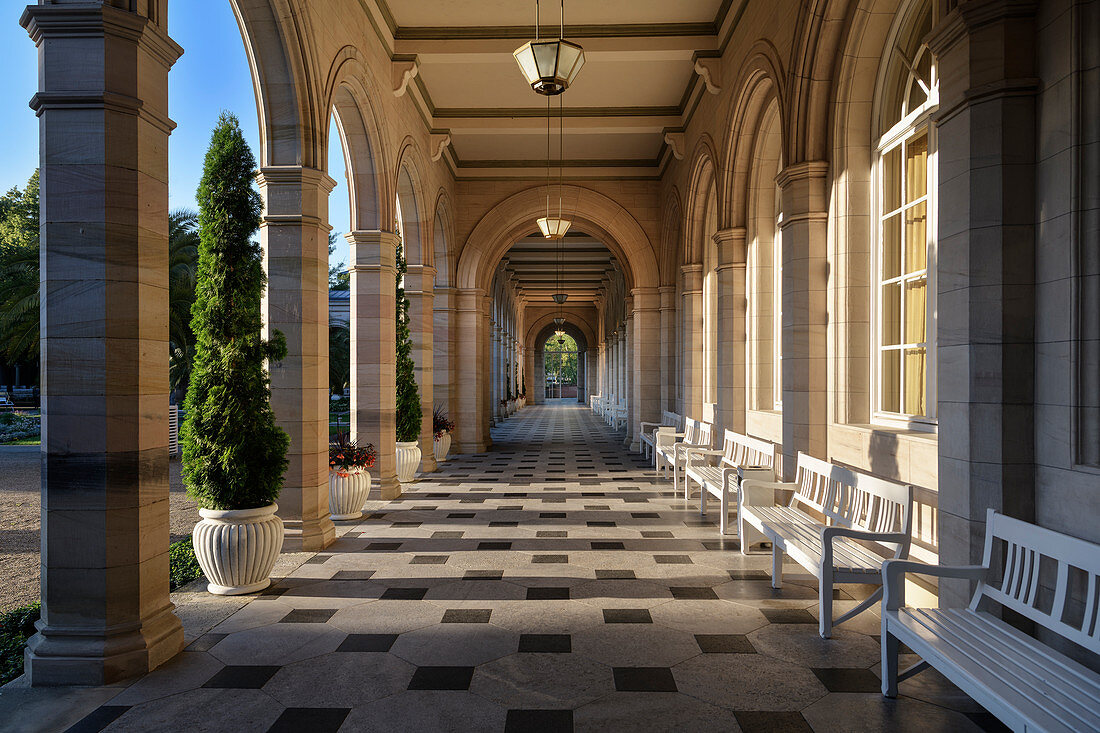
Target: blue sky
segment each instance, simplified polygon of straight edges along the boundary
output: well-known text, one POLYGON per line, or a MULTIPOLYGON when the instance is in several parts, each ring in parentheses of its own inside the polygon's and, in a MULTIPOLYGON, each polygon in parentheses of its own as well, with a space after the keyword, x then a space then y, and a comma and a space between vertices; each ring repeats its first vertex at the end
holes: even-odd
MULTIPOLYGON (((169 22, 170 36, 186 50, 169 74, 170 116, 178 124, 169 141, 170 208, 195 207, 194 196, 211 130, 223 108, 237 115, 255 155, 259 156, 259 137, 255 100, 243 44, 228 0, 189 0, 172 4, 169 22)), ((0 113, 0 139, 6 142, 0 155, 0 191, 23 186, 38 164, 38 120, 27 104, 37 89, 37 60, 35 47, 17 21, 26 3, 6 4, 0 19, 0 67, 6 70, 0 77, 0 97, 11 102, 0 113)), ((330 222, 336 232, 347 232, 350 215, 342 155, 329 155, 329 174, 338 182, 330 197, 330 222)), ((333 262, 346 262, 348 246, 340 236, 333 262)), ((329 139, 339 140, 334 131, 329 139)))

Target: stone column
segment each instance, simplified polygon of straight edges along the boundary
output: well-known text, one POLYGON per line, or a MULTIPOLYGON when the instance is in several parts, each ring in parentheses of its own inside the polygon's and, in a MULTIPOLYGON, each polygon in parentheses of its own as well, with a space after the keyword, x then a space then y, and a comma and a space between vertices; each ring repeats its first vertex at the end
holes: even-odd
POLYGON ((393 499, 401 494, 401 486, 396 477, 396 247, 400 239, 396 233, 381 231, 355 231, 345 235, 350 245, 351 333, 351 416, 353 435, 357 441, 373 443, 378 455, 371 479, 378 480, 382 499, 393 499))
POLYGON ((452 419, 455 413, 452 386, 454 378, 454 352, 455 346, 453 313, 455 294, 454 288, 436 288, 434 292, 433 311, 434 316, 433 333, 433 397, 436 404, 443 405, 452 419))
POLYGON ((702 419, 703 395, 702 383, 703 365, 703 336, 702 265, 694 264, 681 267, 682 283, 682 337, 683 388, 685 417, 698 420, 702 419))
POLYGON ((661 339, 661 295, 657 288, 636 288, 631 291, 633 299, 633 316, 631 328, 633 347, 632 352, 633 392, 636 408, 633 412, 634 419, 631 428, 631 449, 637 451, 640 447, 640 435, 639 428, 641 422, 658 422, 660 417, 661 381, 661 365, 651 356, 658 352, 661 339))
POLYGON ((793 476, 799 450, 822 459, 827 458, 827 386, 828 265, 827 248, 828 163, 820 161, 793 164, 783 170, 777 178, 782 194, 784 217, 782 227, 783 244, 782 303, 783 471, 787 478, 793 476))
POLYGON ((599 375, 599 351, 597 347, 590 346, 584 354, 586 361, 586 390, 585 405, 589 404, 589 397, 598 393, 600 388, 598 383, 599 375))
POLYGON ((626 434, 624 445, 629 446, 633 439, 634 425, 636 421, 636 410, 634 384, 634 352, 633 329, 633 297, 629 295, 624 298, 624 307, 623 372, 624 393, 627 399, 627 418, 625 430, 626 434))
MULTIPOLYGON (((982 560, 986 507, 1029 521, 1035 521, 1034 446, 1035 216, 1036 80, 1034 2, 962 2, 944 18, 929 40, 941 70, 938 134, 939 187, 937 295, 937 354, 938 372, 940 557, 944 564, 969 564, 982 560)), ((968 582, 943 581, 940 587, 941 606, 962 606, 971 595, 968 582)))
POLYGON ((405 280, 406 295, 410 301, 410 317, 416 380, 422 409, 421 429, 419 441, 422 455, 419 471, 423 473, 434 472, 438 470, 434 455, 433 411, 434 399, 434 288, 435 268, 424 265, 408 265, 405 280))
POLYGON ((661 410, 675 411, 676 388, 675 383, 676 329, 675 286, 663 286, 659 288, 660 306, 660 390, 661 410))
POLYGON ((455 291, 455 321, 457 334, 454 390, 456 410, 454 418, 456 429, 454 439, 457 453, 480 453, 486 450, 489 415, 488 406, 489 395, 487 391, 492 380, 487 378, 489 349, 487 311, 483 311, 483 292, 476 289, 460 289, 455 291))
MULTIPOLYGON (((492 310, 492 297, 483 294, 478 302, 479 312, 479 338, 478 345, 483 349, 484 359, 483 363, 489 363, 489 339, 480 335, 489 333, 492 310)), ((488 402, 490 394, 490 385, 489 380, 481 380, 480 396, 482 403, 481 414, 487 416, 491 411, 491 407, 488 402)), ((489 420, 483 419, 480 426, 482 441, 486 449, 492 444, 489 420)))
POLYGON ((168 261, 168 137, 174 125, 168 118, 167 73, 182 51, 153 20, 109 6, 89 3, 30 6, 20 18, 39 51, 39 90, 30 103, 40 119, 40 230, 42 293, 41 328, 42 426, 41 467, 41 619, 26 649, 25 668, 33 685, 104 685, 154 669, 182 650, 184 633, 169 598, 168 388, 167 359, 168 261))
POLYGON ((296 166, 262 168, 258 180, 266 204, 260 235, 269 280, 264 302, 266 336, 277 329, 287 338, 287 358, 271 365, 271 403, 279 424, 290 436, 289 463, 279 500, 280 512, 287 529, 283 548, 293 551, 313 551, 323 549, 335 539, 335 528, 328 515, 328 432, 329 414, 328 363, 328 196, 335 182, 322 171, 296 166))
MULTIPOLYGON (((745 432, 747 386, 746 369, 747 328, 746 236, 744 227, 722 229, 714 235, 718 256, 717 275, 718 299, 717 328, 718 369, 717 374, 718 397, 715 420, 715 430, 728 429, 741 433, 745 432)), ((721 440, 721 432, 716 432, 716 442, 721 440)))

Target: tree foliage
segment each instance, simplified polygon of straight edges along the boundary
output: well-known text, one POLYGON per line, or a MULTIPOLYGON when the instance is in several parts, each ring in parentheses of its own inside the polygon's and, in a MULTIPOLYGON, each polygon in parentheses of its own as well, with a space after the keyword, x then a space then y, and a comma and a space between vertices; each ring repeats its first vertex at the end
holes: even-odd
POLYGON ((39 351, 39 175, 36 169, 21 192, 16 186, 0 198, 0 356, 13 363, 38 360, 39 351))
POLYGON ((350 329, 342 323, 330 324, 329 331, 329 382, 331 394, 342 396, 350 383, 350 329))
POLYGON ((191 312, 196 296, 196 280, 199 248, 198 213, 188 209, 180 209, 169 213, 169 260, 168 267, 169 289, 169 366, 170 387, 174 390, 186 390, 190 377, 195 347, 195 336, 191 327, 191 312))
MULTIPOLYGON (((346 291, 350 289, 350 272, 347 270, 344 261, 334 265, 330 264, 329 271, 329 291, 346 291)), ((330 231, 328 243, 328 251, 331 263, 331 257, 335 252, 337 233, 330 231)))
POLYGON ((545 370, 548 377, 555 375, 560 383, 567 384, 576 384, 578 358, 576 341, 568 334, 564 334, 560 337, 555 334, 549 337, 544 346, 545 370), (562 343, 558 343, 561 337, 562 343))
POLYGON ((269 403, 270 391, 265 359, 282 359, 286 353, 285 337, 276 331, 271 341, 261 339, 261 299, 266 283, 259 245, 251 239, 261 223, 262 200, 252 184, 256 162, 233 115, 223 112, 212 135, 198 191, 200 244, 192 327, 196 337, 193 370, 186 400, 187 415, 181 433, 186 490, 204 508, 224 510, 254 508, 274 503, 282 486, 289 436, 277 425, 269 403))
POLYGON ((397 247, 396 334, 396 440, 400 442, 411 442, 419 439, 422 419, 421 403, 415 378, 415 365, 412 356, 412 347, 409 310, 411 301, 406 297, 403 285, 407 265, 400 242, 397 247))

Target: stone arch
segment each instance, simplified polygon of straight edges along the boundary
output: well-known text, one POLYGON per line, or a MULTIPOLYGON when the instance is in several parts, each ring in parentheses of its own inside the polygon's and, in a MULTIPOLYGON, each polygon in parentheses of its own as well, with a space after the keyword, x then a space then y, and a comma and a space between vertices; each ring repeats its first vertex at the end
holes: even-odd
POLYGON ((678 189, 673 186, 667 198, 662 217, 663 226, 660 245, 661 263, 661 285, 667 286, 675 285, 679 278, 679 266, 678 255, 680 251, 683 220, 683 211, 678 189))
POLYGON ((430 265, 431 261, 433 246, 425 246, 425 238, 431 231, 419 170, 423 167, 417 164, 420 159, 419 151, 411 138, 407 138, 400 147, 395 179, 396 199, 400 206, 404 236, 403 244, 406 258, 409 265, 430 265))
MULTIPOLYGON (((334 115, 344 157, 348 181, 352 230, 376 230, 385 229, 386 215, 392 208, 386 180, 382 128, 371 104, 372 90, 355 48, 348 46, 338 52, 331 67, 326 87, 327 108, 334 115)), ((326 137, 326 149, 329 125, 325 123, 323 133, 326 137)))
POLYGON ((454 261, 453 254, 454 230, 450 199, 446 191, 441 189, 436 198, 435 212, 432 229, 433 247, 433 261, 436 272, 436 286, 444 288, 451 287, 454 281, 454 261))
POLYGON ((700 264, 704 256, 703 244, 706 210, 710 196, 721 201, 717 188, 718 157, 712 141, 709 136, 704 135, 698 143, 693 156, 688 197, 684 213, 685 222, 681 265, 700 264))
MULTIPOLYGON (((574 337, 578 344, 578 349, 583 350, 594 347, 598 344, 596 332, 588 318, 582 311, 575 309, 563 309, 560 315, 566 319, 564 331, 574 337)), ((557 311, 552 311, 541 316, 528 325, 524 340, 525 347, 530 350, 537 349, 554 330, 556 326, 554 319, 559 316, 557 311)))
MULTIPOLYGON (((633 216, 616 201, 591 189, 567 184, 561 188, 566 211, 574 220, 573 226, 599 239, 621 262, 633 287, 656 287, 659 281, 657 262, 649 238, 633 216)), ((488 290, 496 264, 515 241, 537 230, 536 219, 544 214, 548 186, 537 186, 515 193, 497 204, 483 216, 467 239, 458 262, 456 284, 458 288, 488 290)), ((553 185, 553 194, 557 195, 558 187, 553 185)))
MULTIPOLYGON (((587 358, 588 349, 596 344, 595 337, 590 325, 582 318, 570 316, 569 312, 564 312, 567 321, 560 327, 562 331, 573 338, 577 344, 577 402, 586 404, 587 400, 589 370, 594 368, 595 364, 589 364, 587 358)), ((533 392, 536 397, 535 402, 542 402, 543 394, 539 392, 539 385, 545 385, 545 364, 538 359, 544 345, 558 327, 553 321, 557 313, 549 313, 536 321, 528 330, 529 350, 533 360, 533 392)))

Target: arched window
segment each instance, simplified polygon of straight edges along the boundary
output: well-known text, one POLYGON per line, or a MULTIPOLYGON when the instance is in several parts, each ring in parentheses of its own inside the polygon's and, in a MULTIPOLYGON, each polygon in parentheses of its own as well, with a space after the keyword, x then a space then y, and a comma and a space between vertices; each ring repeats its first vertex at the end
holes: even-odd
MULTIPOLYGON (((782 296, 783 292, 782 283, 782 227, 783 223, 782 194, 777 183, 774 187, 774 225, 772 245, 772 300, 773 358, 772 392, 774 409, 782 410, 782 296)), ((782 163, 780 159, 776 176, 782 171, 782 163)))
POLYGON ((880 421, 915 427, 935 422, 935 290, 934 275, 936 256, 935 221, 936 216, 935 163, 936 138, 932 115, 939 102, 935 59, 923 41, 932 27, 932 4, 926 1, 912 4, 908 13, 903 13, 882 62, 886 72, 880 77, 878 106, 879 118, 876 163, 877 199, 876 293, 875 356, 875 416, 880 421))

